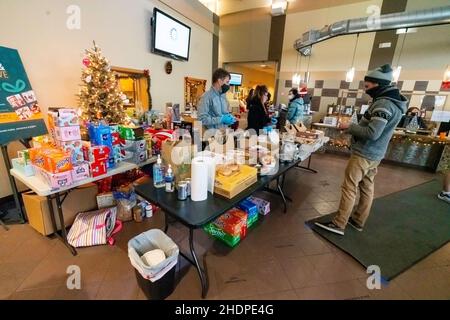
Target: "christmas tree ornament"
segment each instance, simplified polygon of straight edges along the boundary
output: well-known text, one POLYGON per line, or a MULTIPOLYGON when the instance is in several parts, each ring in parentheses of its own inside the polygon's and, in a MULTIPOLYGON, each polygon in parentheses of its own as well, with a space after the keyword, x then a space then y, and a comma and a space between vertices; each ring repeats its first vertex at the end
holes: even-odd
POLYGON ((92 81, 92 76, 90 75, 88 75, 85 79, 86 82, 89 83, 92 81))
POLYGON ((89 58, 84 58, 82 61, 82 62, 85 67, 89 67, 90 63, 90 62, 89 58))

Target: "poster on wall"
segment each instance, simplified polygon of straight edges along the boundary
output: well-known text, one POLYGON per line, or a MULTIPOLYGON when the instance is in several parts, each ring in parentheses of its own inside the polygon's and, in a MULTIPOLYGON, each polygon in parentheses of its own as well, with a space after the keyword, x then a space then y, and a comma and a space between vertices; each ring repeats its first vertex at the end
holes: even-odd
POLYGON ((46 134, 47 130, 36 96, 30 84, 19 54, 17 50, 0 46, 0 146, 9 142, 46 134))

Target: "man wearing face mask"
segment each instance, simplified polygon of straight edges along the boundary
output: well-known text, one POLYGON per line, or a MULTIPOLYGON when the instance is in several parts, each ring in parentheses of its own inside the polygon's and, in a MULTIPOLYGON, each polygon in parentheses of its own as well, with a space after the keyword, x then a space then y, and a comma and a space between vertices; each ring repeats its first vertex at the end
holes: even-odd
POLYGON ((346 169, 339 209, 335 217, 331 221, 315 224, 319 227, 342 236, 348 223, 357 231, 363 231, 363 227, 369 215, 372 205, 374 189, 374 178, 377 172, 377 168, 380 162, 384 157, 395 128, 406 111, 407 100, 395 86, 391 85, 393 78, 393 71, 390 65, 384 65, 374 70, 369 71, 364 80, 366 92, 373 100, 371 105, 358 124, 349 124, 348 131, 352 136, 352 154, 346 169), (355 211, 353 211, 358 191, 360 191, 360 199, 355 211))
POLYGON ((215 129, 225 127, 233 124, 237 121, 232 114, 228 111, 229 104, 226 98, 226 93, 230 88, 229 84, 230 80, 230 72, 220 68, 215 70, 212 77, 212 87, 206 92, 205 92, 200 101, 198 111, 198 118, 207 129, 215 129))

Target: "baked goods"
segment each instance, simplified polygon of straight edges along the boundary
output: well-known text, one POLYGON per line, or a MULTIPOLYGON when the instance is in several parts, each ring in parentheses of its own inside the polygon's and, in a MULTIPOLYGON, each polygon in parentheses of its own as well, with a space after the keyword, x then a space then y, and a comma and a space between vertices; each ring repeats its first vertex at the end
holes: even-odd
POLYGON ((240 170, 240 166, 237 164, 229 164, 225 165, 221 165, 217 167, 217 172, 222 175, 225 176, 231 176, 231 175, 239 172, 240 170))

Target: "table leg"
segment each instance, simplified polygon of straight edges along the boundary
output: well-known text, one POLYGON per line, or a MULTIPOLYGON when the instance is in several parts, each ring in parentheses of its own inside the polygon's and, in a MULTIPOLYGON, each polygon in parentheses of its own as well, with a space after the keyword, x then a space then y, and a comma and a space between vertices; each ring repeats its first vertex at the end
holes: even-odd
POLYGON ((47 196, 47 200, 48 204, 53 227, 55 231, 55 235, 59 238, 70 251, 72 255, 77 256, 77 252, 75 248, 70 245, 67 240, 67 233, 62 211, 62 204, 59 193, 56 193, 55 196, 57 206, 58 216, 61 227, 61 235, 58 233, 55 219, 55 215, 53 205, 52 198, 49 196, 47 196))
POLYGON ((165 226, 164 233, 168 234, 167 233, 169 226, 168 219, 168 215, 165 213, 164 217, 165 221, 165 226))
POLYGON ((278 192, 279 192, 283 200, 284 206, 284 213, 287 213, 287 203, 286 198, 284 194, 283 190, 279 183, 277 183, 278 192))
POLYGON ((193 237, 194 229, 190 228, 189 240, 190 250, 195 263, 195 266, 199 275, 202 287, 202 298, 206 298, 207 293, 209 288, 209 284, 208 275, 205 269, 204 271, 203 271, 200 266, 196 255, 193 241, 193 237))
POLYGON ((0 224, 7 232, 9 229, 4 222, 0 219, 0 224))
POLYGON ((317 173, 319 172, 315 170, 310 167, 311 163, 311 160, 312 154, 311 154, 308 159, 308 165, 307 167, 298 165, 297 164, 296 168, 299 169, 305 170, 312 173, 317 173))

